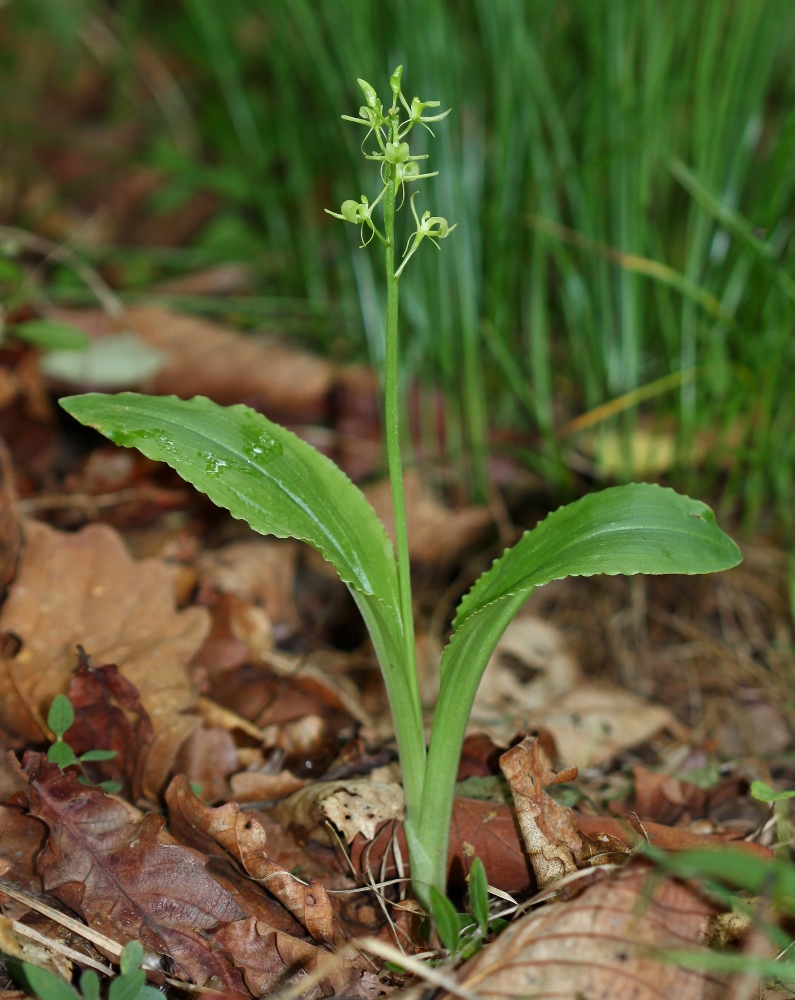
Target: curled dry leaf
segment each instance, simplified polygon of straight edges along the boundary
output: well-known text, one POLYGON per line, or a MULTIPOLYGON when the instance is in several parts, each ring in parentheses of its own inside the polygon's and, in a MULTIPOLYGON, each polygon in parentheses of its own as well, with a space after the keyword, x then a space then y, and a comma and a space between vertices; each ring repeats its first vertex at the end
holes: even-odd
POLYGON ((0 659, 0 725, 17 738, 36 744, 50 737, 44 717, 54 696, 67 690, 75 661, 75 648, 80 643, 95 660, 118 664, 119 671, 141 694, 141 700, 154 728, 154 739, 140 771, 143 793, 154 798, 164 783, 179 745, 200 723, 198 716, 188 714, 196 699, 185 667, 204 639, 209 624, 204 608, 174 609, 173 570, 159 559, 132 560, 117 532, 103 525, 92 525, 74 534, 62 533, 36 521, 25 522, 25 545, 17 575, 0 614, 0 634, 12 633, 22 642, 0 659))
POLYGON ((225 956, 213 949, 209 936, 224 924, 246 917, 230 892, 212 878, 207 870, 207 858, 187 847, 162 841, 163 818, 150 813, 140 821, 131 820, 128 809, 98 788, 79 784, 74 774, 62 771, 39 754, 28 752, 23 763, 30 780, 30 814, 46 822, 51 833, 38 859, 38 867, 46 889, 81 915, 91 927, 122 943, 136 939, 156 952, 170 956, 180 977, 201 985, 213 978, 231 993, 245 993, 238 974, 225 956))
MULTIPOLYGON (((576 860, 583 854, 583 842, 575 824, 571 810, 554 801, 546 792, 544 787, 554 783, 555 774, 541 758, 538 739, 527 739, 501 756, 500 767, 510 787, 523 840, 535 874, 538 888, 542 889, 577 870, 576 860)), ((573 768, 573 773, 565 776, 569 781, 578 774, 573 768)))
POLYGON ((670 879, 662 879, 644 862, 634 862, 610 877, 597 880, 572 901, 553 903, 518 920, 457 973, 459 986, 484 1000, 509 997, 532 997, 536 1000, 578 1000, 583 997, 616 1000, 718 1000, 725 995, 726 982, 713 975, 680 967, 655 955, 659 950, 678 948, 696 950, 713 909, 688 886, 670 879))
POLYGON ((248 988, 256 996, 269 995, 279 987, 284 989, 295 988, 305 1000, 320 1000, 324 997, 339 996, 378 998, 388 994, 392 991, 383 983, 374 966, 366 961, 359 951, 350 946, 340 948, 332 955, 311 944, 277 932, 251 918, 225 926, 218 936, 219 942, 225 946, 243 971, 248 988), (308 982, 312 976, 313 986, 308 982))
POLYGON ((317 879, 312 878, 309 885, 292 875, 287 868, 268 855, 268 839, 266 829, 252 814, 243 812, 235 802, 214 809, 204 805, 193 793, 183 776, 177 776, 170 785, 166 794, 171 825, 176 835, 182 840, 212 856, 218 856, 218 846, 239 863, 250 877, 260 883, 274 897, 318 940, 325 943, 332 943, 338 935, 330 899, 326 891, 317 879))
POLYGON ((76 671, 69 685, 68 695, 75 713, 75 720, 69 731, 68 742, 77 755, 96 749, 116 751, 115 759, 89 764, 94 780, 109 780, 119 782, 128 798, 135 802, 142 793, 142 771, 154 739, 154 731, 148 714, 141 703, 138 689, 120 673, 115 665, 91 667, 86 656, 81 653, 76 671))
MULTIPOLYGON (((484 507, 471 507, 452 510, 440 502, 423 482, 416 470, 408 470, 404 477, 406 512, 410 558, 419 565, 443 566, 454 561, 464 549, 475 542, 493 519, 491 511, 484 507)), ((394 542, 394 517, 389 481, 385 480, 365 488, 364 493, 383 523, 390 537, 394 542)))

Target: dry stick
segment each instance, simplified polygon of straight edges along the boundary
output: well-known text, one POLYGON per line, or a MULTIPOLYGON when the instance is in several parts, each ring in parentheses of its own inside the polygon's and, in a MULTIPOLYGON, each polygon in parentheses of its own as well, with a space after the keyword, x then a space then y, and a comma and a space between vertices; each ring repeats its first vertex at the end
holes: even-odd
MULTIPOLYGON (((46 916, 97 946, 112 954, 118 962, 124 947, 111 938, 29 895, 0 880, 0 892, 26 905, 31 909, 46 916)), ((203 987, 164 975, 164 979, 168 984, 179 988, 184 991, 198 993, 212 993, 217 991, 211 988, 203 987)), ((145 949, 144 967, 159 971, 160 955, 156 952, 145 949)), ((80 953, 75 952, 80 962, 97 966, 93 961, 80 953)), ((28 936, 31 929, 21 925, 28 936)))
POLYGON ((78 964, 86 965, 109 976, 114 977, 114 971, 112 967, 97 961, 87 955, 57 941, 49 938, 32 928, 16 920, 12 920, 11 925, 13 930, 17 935, 31 940, 44 946, 49 950, 63 955, 78 964))
POLYGON ((116 958, 120 957, 123 947, 112 939, 69 916, 60 912, 52 907, 0 880, 0 892, 28 906, 35 911, 48 917, 99 947, 109 952, 116 958))

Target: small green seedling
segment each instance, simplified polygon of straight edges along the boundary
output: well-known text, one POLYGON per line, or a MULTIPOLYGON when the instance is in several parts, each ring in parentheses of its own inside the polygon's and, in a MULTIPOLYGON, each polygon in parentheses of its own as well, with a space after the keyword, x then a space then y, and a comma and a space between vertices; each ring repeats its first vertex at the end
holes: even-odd
MULTIPOLYGON (((56 764, 63 769, 71 765, 80 766, 85 763, 110 760, 116 757, 118 751, 101 749, 89 750, 77 757, 69 744, 62 738, 74 722, 74 710, 68 697, 61 693, 54 698, 49 710, 47 722, 49 727, 55 735, 55 742, 50 746, 47 756, 49 761, 56 764)), ((99 786, 109 792, 117 792, 121 790, 121 785, 114 781, 103 781, 99 786)), ((90 785, 94 784, 83 774, 78 777, 79 782, 90 785)))
POLYGON ((759 801, 772 804, 783 801, 788 799, 795 798, 795 790, 777 791, 761 780, 756 780, 752 782, 750 790, 752 796, 759 801))
POLYGON ((481 950, 490 931, 496 933, 508 924, 505 920, 492 918, 489 910, 488 887, 484 865, 479 858, 475 858, 470 869, 469 879, 470 913, 457 912, 452 902, 433 885, 430 890, 431 915, 440 940, 452 958, 468 959, 481 950))
POLYGON ((415 644, 399 429, 398 384, 398 284, 409 260, 419 260, 418 250, 426 239, 436 244, 455 228, 426 209, 420 216, 409 196, 414 229, 398 244, 395 215, 408 187, 426 178, 408 142, 413 127, 442 119, 446 113, 426 115, 438 102, 404 98, 401 66, 390 77, 390 99, 385 106, 367 81, 359 80, 365 101, 357 116, 343 116, 365 129, 365 157, 380 166, 380 189, 371 202, 366 195, 345 201, 336 217, 361 228, 363 242, 375 242, 383 249, 386 281, 385 436, 397 541, 394 548, 369 502, 336 465, 295 435, 244 405, 222 407, 201 396, 190 400, 125 393, 109 396, 94 393, 62 399, 60 404, 80 422, 95 427, 119 445, 139 448, 150 459, 167 462, 185 479, 260 533, 303 540, 331 562, 351 591, 365 621, 383 673, 395 727, 406 802, 405 827, 414 895, 429 910, 431 886, 444 895, 449 837, 458 762, 470 712, 484 669, 503 631, 536 587, 572 575, 660 573, 696 574, 726 569, 742 561, 738 548, 717 526, 712 511, 704 504, 655 485, 631 484, 594 493, 554 512, 499 558, 462 599, 453 622, 453 634, 441 658, 439 697, 427 748, 415 661, 415 644))
MULTIPOLYGON (((23 961, 21 968, 28 987, 41 1000, 100 1000, 100 978, 94 969, 85 969, 80 976, 79 992, 72 986, 51 972, 23 961)), ((146 984, 146 973, 141 967, 144 955, 140 942, 132 941, 125 946, 120 957, 120 973, 111 980, 107 995, 109 1000, 163 1000, 163 994, 157 989, 146 984)))

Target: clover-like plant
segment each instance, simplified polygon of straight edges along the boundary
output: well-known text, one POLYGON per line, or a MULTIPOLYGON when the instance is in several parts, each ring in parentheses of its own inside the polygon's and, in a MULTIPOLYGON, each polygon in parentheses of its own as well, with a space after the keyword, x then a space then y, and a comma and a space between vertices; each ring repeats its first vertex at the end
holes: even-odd
POLYGON ((454 231, 444 218, 414 210, 414 193, 409 198, 415 225, 399 261, 394 219, 407 187, 432 174, 422 173, 407 139, 415 125, 441 120, 445 114, 424 114, 439 103, 404 99, 399 66, 390 77, 391 102, 386 108, 368 82, 358 81, 366 99, 357 116, 343 117, 368 129, 362 147, 372 144, 366 158, 380 164, 381 190, 371 203, 366 197, 345 202, 336 217, 362 228, 363 243, 375 239, 383 249, 386 274, 385 439, 394 510, 395 548, 365 497, 333 463, 300 438, 244 405, 222 407, 201 396, 189 400, 124 393, 113 396, 90 394, 62 399, 61 405, 81 422, 95 427, 119 445, 138 447, 149 458, 167 462, 193 485, 260 533, 302 539, 332 563, 350 590, 365 621, 382 670, 394 722, 406 802, 405 826, 414 894, 429 910, 432 886, 444 893, 455 778, 468 718, 482 674, 499 637, 535 587, 570 575, 711 572, 734 566, 742 559, 736 545, 719 529, 708 506, 655 485, 631 484, 594 493, 554 512, 498 559, 460 602, 440 667, 440 688, 429 743, 426 747, 416 668, 407 535, 399 437, 398 380, 398 286, 403 270, 426 238, 435 242, 454 231), (373 214, 380 207, 381 226, 373 214))

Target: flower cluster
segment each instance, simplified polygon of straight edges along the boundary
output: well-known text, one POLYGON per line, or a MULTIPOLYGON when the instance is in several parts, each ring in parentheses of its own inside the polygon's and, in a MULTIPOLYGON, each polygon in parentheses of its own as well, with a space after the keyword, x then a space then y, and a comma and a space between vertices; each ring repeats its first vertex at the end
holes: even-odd
MULTIPOLYGON (((442 120, 450 111, 426 115, 425 110, 439 107, 439 101, 421 101, 415 96, 409 105, 401 89, 402 66, 398 66, 389 79, 393 99, 391 106, 385 110, 373 87, 366 80, 357 80, 367 102, 359 110, 359 117, 343 115, 344 120, 363 125, 369 128, 361 147, 366 159, 380 162, 382 189, 372 204, 364 194, 359 201, 345 200, 339 213, 326 210, 328 214, 361 227, 363 247, 375 236, 387 247, 391 241, 378 228, 373 220, 373 212, 392 184, 395 194, 404 192, 406 184, 438 175, 438 171, 422 172, 418 162, 427 158, 427 154, 413 155, 405 138, 415 125, 420 124, 433 135, 428 123, 442 120), (371 153, 364 152, 364 145, 373 135, 379 147, 371 153), (368 239, 363 238, 365 225, 371 231, 368 239)), ((410 257, 415 253, 423 239, 427 237, 436 245, 436 240, 446 237, 455 227, 449 225, 445 219, 426 211, 419 217, 414 206, 415 193, 410 200, 411 208, 416 224, 416 230, 408 241, 401 265, 394 274, 399 277, 410 257)))

